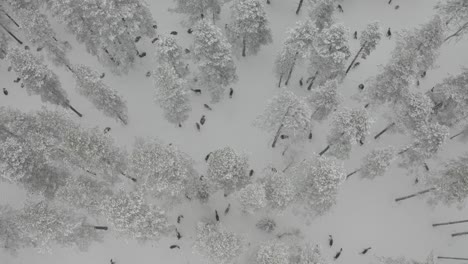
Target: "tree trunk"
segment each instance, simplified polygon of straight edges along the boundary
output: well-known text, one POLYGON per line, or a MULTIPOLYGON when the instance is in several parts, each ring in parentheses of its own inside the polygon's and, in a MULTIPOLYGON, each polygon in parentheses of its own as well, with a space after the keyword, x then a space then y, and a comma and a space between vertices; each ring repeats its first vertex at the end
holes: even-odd
POLYGON ((279 79, 278 88, 282 87, 281 86, 282 79, 283 75, 281 74, 279 79))
POLYGON ((312 78, 308 87, 306 87, 308 88, 306 89, 310 91, 316 78, 319 73, 319 71, 316 71, 315 75, 310 78, 312 78))
POLYGON ((276 144, 277 141, 280 134, 280 132, 281 130, 284 125, 282 124, 281 124, 276 133, 272 144, 272 148, 275 148, 276 144))
POLYGON ((94 226, 94 229, 101 230, 108 230, 108 227, 106 226, 94 226))
POLYGON ((414 194, 409 195, 398 198, 395 199, 396 202, 411 198, 417 196, 431 191, 435 189, 434 187, 427 189, 416 193, 414 194))
POLYGON ((346 176, 346 180, 347 179, 351 176, 360 171, 362 169, 358 169, 350 173, 346 176))
POLYGON ((82 114, 75 109, 74 107, 69 104, 67 104, 68 107, 80 117, 82 117, 82 114))
POLYGON ((68 70, 74 74, 75 74, 75 72, 71 67, 70 65, 66 64, 65 65, 68 70))
POLYGON ((395 122, 393 122, 386 127, 373 138, 376 139, 377 139, 389 129, 395 125, 395 122))
POLYGON ((294 56, 293 62, 291 66, 290 71, 289 70, 288 76, 285 82, 286 87, 287 86, 291 77, 293 71, 297 58, 298 52, 296 52, 294 56))
POLYGON ((464 235, 468 235, 468 232, 460 232, 458 233, 454 233, 450 236, 454 237, 464 235))
POLYGON ((303 0, 300 0, 298 6, 297 10, 296 11, 296 15, 298 15, 302 6, 303 2, 303 0))
POLYGON ((439 256, 436 258, 441 259, 445 259, 460 260, 468 260, 468 258, 464 258, 452 257, 447 257, 439 256))
POLYGON ((467 223, 468 221, 468 220, 462 220, 458 221, 453 221, 447 222, 437 223, 432 225, 433 227, 445 225, 449 225, 461 223, 467 223))
POLYGON ((125 125, 129 124, 128 123, 128 122, 123 119, 120 115, 117 115, 118 119, 125 125))
POLYGON ((20 26, 7 12, 3 10, 0 10, 17 26, 17 27, 21 27, 20 26))
POLYGON ((328 151, 331 145, 329 144, 326 148, 319 153, 319 156, 321 156, 328 151))
POLYGON ((451 140, 455 138, 464 133, 464 131, 462 131, 454 135, 449 138, 451 140))
POLYGON ((360 49, 355 56, 347 69, 345 73, 345 75, 349 72, 352 66, 355 62, 362 51, 366 44, 366 41, 361 47, 360 49))
POLYGON ((244 36, 243 39, 243 43, 242 56, 245 57, 246 55, 246 41, 244 36))
POLYGON ((446 38, 445 38, 443 42, 445 42, 452 38, 453 37, 459 36, 458 35, 459 33, 465 29, 468 28, 468 22, 467 22, 461 26, 456 32, 450 35, 446 38))
POLYGON ((11 32, 2 24, 0 22, 0 26, 13 38, 21 45, 23 45, 23 42, 19 39, 11 32))
POLYGON ((137 182, 137 179, 132 177, 125 174, 124 172, 120 171, 120 174, 129 179, 133 181, 133 182, 137 182))

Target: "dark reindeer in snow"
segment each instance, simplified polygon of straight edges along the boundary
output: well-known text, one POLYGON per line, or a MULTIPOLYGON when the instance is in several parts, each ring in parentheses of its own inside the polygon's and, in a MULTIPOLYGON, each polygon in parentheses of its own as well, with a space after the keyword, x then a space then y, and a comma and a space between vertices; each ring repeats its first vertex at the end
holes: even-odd
POLYGON ((201 94, 202 93, 200 89, 192 89, 190 90, 197 94, 201 94))
POLYGON ((177 245, 172 245, 171 244, 170 249, 174 249, 175 248, 179 249, 181 248, 177 245))
POLYGON ((209 110, 213 110, 212 109, 208 104, 204 104, 204 107, 209 110))
POLYGON ((337 260, 340 256, 343 250, 341 247, 340 251, 335 254, 334 259, 335 260, 337 260))

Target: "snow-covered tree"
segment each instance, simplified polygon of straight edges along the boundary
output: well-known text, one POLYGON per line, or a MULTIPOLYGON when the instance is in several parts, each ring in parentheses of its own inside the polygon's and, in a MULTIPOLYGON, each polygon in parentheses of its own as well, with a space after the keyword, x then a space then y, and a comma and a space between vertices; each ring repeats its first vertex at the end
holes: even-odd
POLYGON ((441 125, 437 123, 429 123, 423 125, 416 130, 413 135, 414 141, 398 154, 403 155, 402 161, 400 165, 404 167, 411 167, 422 166, 424 162, 428 159, 432 158, 438 153, 442 146, 449 137, 449 131, 448 127, 441 125))
POLYGON ((73 110, 79 117, 83 116, 71 106, 67 97, 66 91, 61 86, 58 76, 45 65, 42 59, 36 57, 30 52, 26 50, 18 48, 11 48, 8 52, 8 58, 14 71, 18 73, 23 82, 28 93, 40 95, 42 101, 58 105, 73 110))
POLYGON ((115 119, 121 122, 125 125, 128 124, 128 119, 126 102, 118 92, 105 84, 99 76, 97 72, 84 65, 78 65, 73 67, 73 71, 76 82, 76 88, 78 93, 86 97, 98 110, 102 111, 105 115, 115 119))
POLYGON ((428 22, 420 27, 410 31, 403 31, 398 37, 396 46, 392 53, 390 61, 384 66, 382 71, 376 76, 369 80, 370 85, 368 86, 366 99, 376 105, 380 105, 386 103, 395 103, 408 94, 408 89, 422 73, 433 67, 443 41, 443 30, 441 18, 436 16, 428 22))
POLYGON ((22 210, 18 212, 15 218, 15 222, 20 233, 20 238, 29 240, 32 245, 42 252, 51 250, 51 246, 58 244, 62 246, 76 246, 82 250, 86 250, 90 243, 95 242, 101 242, 102 236, 99 232, 97 227, 90 225, 86 223, 86 218, 76 214, 71 210, 62 208, 44 201, 36 203, 29 202, 22 210))
POLYGON ((252 214, 256 211, 265 207, 267 203, 266 197, 266 193, 265 189, 262 184, 256 183, 251 183, 246 186, 239 191, 238 195, 238 199, 243 211, 252 214))
POLYGON ((355 63, 360 54, 362 59, 366 59, 370 54, 376 47, 380 41, 382 37, 382 30, 379 22, 377 21, 369 24, 366 27, 361 33, 360 38, 360 48, 351 62, 346 71, 345 74, 347 74, 355 63))
POLYGON ((192 178, 198 178, 193 167, 193 162, 188 156, 173 145, 166 145, 156 140, 146 140, 139 138, 135 142, 131 156, 130 169, 132 176, 140 179, 146 189, 152 195, 161 199, 168 198, 179 198, 183 195, 191 181, 192 178))
POLYGON ((187 24, 195 23, 197 20, 205 18, 212 19, 214 24, 219 18, 220 12, 221 12, 221 8, 225 1, 223 0, 175 0, 176 7, 168 10, 177 13, 187 14, 188 18, 187 24))
POLYGON ((256 223, 256 227, 259 229, 268 233, 270 233, 275 230, 276 226, 276 223, 272 218, 266 217, 261 219, 256 223))
POLYGON ((236 234, 225 229, 221 224, 209 222, 199 222, 197 225, 197 229, 196 240, 194 246, 195 250, 213 263, 226 264, 233 263, 242 252, 245 244, 243 237, 236 234))
POLYGON ((304 243, 306 244, 301 244, 293 246, 291 249, 292 253, 291 254, 291 262, 297 264, 312 264, 314 263, 327 264, 329 261, 326 260, 322 255, 321 249, 319 245, 315 245, 315 246, 310 243, 304 243))
POLYGON ((330 210, 332 206, 336 203, 336 198, 340 184, 344 181, 345 175, 343 166, 334 159, 332 158, 318 156, 302 161, 294 167, 295 182, 299 201, 303 204, 305 211, 310 212, 314 212, 320 215, 325 213, 330 210))
POLYGON ((284 210, 294 199, 296 195, 296 191, 292 177, 289 176, 280 171, 275 172, 268 168, 264 171, 265 175, 261 180, 265 190, 266 199, 270 207, 274 209, 284 210))
POLYGON ((444 42, 454 38, 458 40, 462 39, 463 35, 468 32, 468 6, 465 0, 449 0, 447 1, 440 1, 435 7, 437 13, 442 19, 448 32, 445 37, 444 42))
POLYGON ((468 89, 465 88, 468 87, 468 68, 464 68, 462 73, 444 79, 442 83, 436 85, 429 95, 435 103, 434 109, 436 120, 441 124, 451 127, 457 124, 462 119, 468 115, 468 89))
POLYGON ((155 23, 150 9, 147 2, 144 0, 114 0, 110 2, 113 4, 110 7, 112 12, 116 14, 121 18, 121 22, 125 29, 125 33, 132 38, 145 36, 151 38, 156 35, 156 31, 154 27, 155 23))
POLYGON ((309 17, 320 31, 331 26, 334 22, 334 12, 336 8, 336 2, 338 1, 332 0, 313 0, 315 1, 310 1, 312 4, 309 9, 308 17, 309 17))
POLYGON ((119 233, 125 236, 141 242, 152 240, 157 240, 163 235, 167 234, 172 228, 167 219, 165 212, 154 206, 147 203, 144 197, 142 190, 138 190, 131 192, 126 192, 121 190, 102 202, 102 207, 101 209, 112 228, 119 233))
POLYGON ((231 45, 227 42, 226 38, 222 35, 221 30, 207 20, 208 19, 203 19, 196 24, 193 33, 194 37, 193 56, 198 66, 200 85, 205 87, 210 91, 212 100, 214 102, 219 102, 225 90, 225 87, 237 81, 236 69, 231 52, 231 45))
POLYGON ((370 128, 372 120, 366 110, 362 109, 352 109, 344 108, 336 112, 333 119, 331 131, 327 139, 329 145, 319 154, 322 155, 326 152, 331 155, 341 159, 346 159, 349 155, 352 145, 360 142, 362 145, 366 137, 370 132, 370 128))
POLYGON ((13 255, 16 255, 18 250, 22 248, 31 246, 30 241, 21 236, 21 232, 18 228, 15 218, 18 212, 8 205, 0 205, 0 242, 2 245, 1 247, 7 252, 13 255))
POLYGON ((313 49, 309 58, 309 70, 312 80, 308 87, 309 91, 315 80, 320 86, 328 80, 337 78, 340 83, 346 68, 345 64, 351 54, 348 42, 349 42, 349 30, 342 24, 334 24, 329 27, 322 30, 315 38, 313 49))
POLYGON ((431 202, 436 203, 441 203, 448 206, 455 204, 461 209, 464 205, 465 201, 468 196, 468 153, 465 153, 460 156, 447 162, 443 166, 443 168, 437 171, 437 177, 433 177, 429 178, 428 183, 436 188, 431 193, 431 202))
POLYGON ((237 50, 241 50, 244 57, 248 54, 256 54, 262 45, 269 45, 272 41, 272 33, 268 26, 268 20, 262 3, 258 0, 234 0, 231 11, 231 16, 233 20, 231 22, 228 26, 228 36, 230 41, 237 50))
POLYGON ((247 173, 248 167, 248 158, 243 154, 239 153, 230 147, 224 147, 224 148, 213 151, 210 156, 208 162, 208 166, 207 177, 209 182, 213 184, 216 189, 222 189, 226 195, 227 195, 246 186, 250 182, 250 178, 247 173))
POLYGON ((279 79, 278 87, 280 87, 283 80, 285 81, 285 85, 288 85, 291 75, 296 64, 300 63, 309 56, 312 48, 314 39, 317 33, 317 30, 309 20, 302 22, 297 22, 295 27, 288 30, 288 36, 285 41, 281 50, 278 54, 275 61, 275 73, 279 79))
POLYGON ((103 181, 97 180, 87 175, 80 175, 72 177, 68 177, 65 184, 59 188, 54 199, 77 209, 85 210, 94 215, 97 215, 101 213, 101 205, 102 201, 110 197, 113 193, 109 184, 103 181))
POLYGON ((159 36, 159 39, 155 42, 156 46, 156 50, 155 55, 156 60, 159 65, 168 64, 173 66, 179 77, 183 77, 188 73, 185 69, 185 65, 183 61, 183 55, 184 57, 182 46, 178 45, 174 37, 168 36, 159 36))
POLYGON ((187 85, 187 82, 178 75, 174 67, 170 63, 163 62, 157 66, 154 76, 156 87, 156 93, 155 100, 164 110, 164 116, 169 122, 180 125, 188 119, 188 115, 191 110, 187 85))
POLYGON ((322 85, 313 90, 310 95, 306 99, 310 106, 314 111, 312 115, 312 118, 319 121, 326 119, 341 103, 343 101, 342 97, 338 92, 338 82, 335 80, 329 80, 322 85))
POLYGON ((388 147, 375 149, 371 151, 363 158, 363 162, 359 170, 362 178, 367 178, 372 179, 378 176, 383 176, 383 175, 391 164, 396 158, 396 150, 394 147, 390 146, 388 147))
POLYGON ((311 129, 311 119, 312 111, 307 103, 301 98, 297 96, 292 92, 288 90, 283 90, 277 95, 271 99, 270 99, 264 111, 255 121, 255 125, 262 129, 271 133, 274 131, 275 135, 272 145, 273 149, 276 145, 277 141, 281 134, 287 135, 292 142, 301 142, 306 140, 311 129))
POLYGON ((255 255, 255 259, 254 264, 289 264, 289 246, 282 242, 274 240, 270 240, 260 245, 255 255))

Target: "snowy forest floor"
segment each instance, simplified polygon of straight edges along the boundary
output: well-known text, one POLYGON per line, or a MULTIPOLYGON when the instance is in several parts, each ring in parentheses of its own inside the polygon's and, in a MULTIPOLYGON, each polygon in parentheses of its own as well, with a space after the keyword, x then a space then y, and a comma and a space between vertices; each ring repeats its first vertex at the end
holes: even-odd
MULTIPOLYGON (((152 78, 145 77, 146 72, 154 69, 152 57, 147 55, 128 75, 116 76, 107 71, 59 25, 56 26, 61 38, 72 43, 71 61, 76 64, 81 63, 92 67, 100 72, 106 72, 105 82, 123 94, 128 104, 130 124, 122 126, 99 113, 87 100, 76 93, 72 75, 63 69, 52 67, 59 76, 73 103, 84 116, 79 122, 86 126, 111 127, 111 134, 119 144, 130 149, 136 137, 156 137, 167 143, 176 144, 193 158, 201 175, 206 171, 204 156, 211 151, 226 146, 248 153, 250 165, 256 172, 255 177, 269 163, 282 170, 288 163, 281 155, 282 147, 270 148, 272 135, 264 133, 252 125, 253 119, 262 112, 267 101, 280 90, 273 72, 274 59, 286 36, 286 30, 306 16, 306 5, 299 16, 295 15, 296 1, 272 0, 272 5, 265 5, 273 35, 273 44, 262 48, 257 55, 244 58, 238 56, 236 62, 239 81, 233 86, 234 94, 232 100, 227 97, 218 104, 210 104, 207 94, 192 97, 193 111, 181 129, 164 120, 161 109, 154 103, 154 86, 152 78), (206 115, 206 123, 199 133, 194 126, 202 115, 206 115), (204 110, 203 103, 209 103, 214 111, 204 110)), ((278 232, 294 227, 301 230, 305 240, 321 245, 325 256, 331 258, 341 247, 344 251, 336 263, 363 264, 372 262, 374 256, 401 257, 423 261, 432 250, 438 255, 468 257, 468 237, 453 238, 449 235, 455 231, 468 231, 468 223, 455 226, 433 228, 431 223, 466 218, 468 209, 438 207, 432 208, 418 197, 399 204, 394 202, 394 198, 423 189, 414 183, 414 177, 395 165, 384 176, 371 181, 352 177, 342 185, 337 204, 332 211, 309 222, 288 212, 277 219, 278 232), (335 243, 332 249, 328 247, 328 234, 334 235, 335 243), (373 248, 365 257, 358 253, 368 246, 373 248)), ((218 194, 210 199, 209 204, 187 203, 170 211, 172 224, 176 222, 177 215, 183 214, 182 226, 178 229, 184 237, 178 242, 175 235, 153 243, 142 244, 108 236, 104 243, 92 245, 88 252, 55 247, 52 254, 38 254, 33 249, 22 250, 16 258, 0 251, 0 264, 31 263, 35 264, 76 263, 98 264, 107 263, 112 257, 118 264, 175 263, 206 263, 203 259, 191 251, 196 222, 204 217, 214 218, 214 210, 222 211, 231 201, 218 194), (178 243, 182 250, 170 250, 169 245, 178 243)), ((433 13, 434 0, 396 0, 389 6, 386 0, 345 0, 342 4, 345 13, 337 13, 337 20, 344 23, 353 32, 362 30, 367 23, 379 20, 385 29, 390 27, 394 33, 406 28, 410 29, 428 20, 433 13), (397 11, 394 5, 401 5, 397 11)), ((339 89, 345 99, 344 106, 358 105, 351 97, 359 93, 358 85, 377 73, 380 66, 386 63, 394 46, 394 39, 384 38, 375 51, 345 78, 339 89)), ((429 70, 426 78, 421 80, 420 90, 428 90, 449 74, 458 74, 463 66, 468 67, 468 40, 443 45, 436 69, 429 70)), ((174 7, 171 0, 148 1, 158 26, 158 34, 167 34, 174 30, 178 31, 176 38, 182 47, 189 48, 193 38, 181 24, 183 17, 169 12, 167 8, 174 7)), ((26 111, 43 107, 38 96, 29 96, 14 80, 14 73, 6 71, 7 65, 2 64, 0 71, 1 85, 9 90, 9 96, 0 96, 0 105, 7 105, 26 111)), ((255 224, 260 215, 247 216, 234 206, 228 216, 221 215, 221 220, 225 226, 247 236, 252 245, 272 237, 256 230, 255 224)), ((387 134, 377 141, 371 139, 363 146, 355 146, 350 159, 344 162, 348 173, 359 167, 362 156, 376 146, 401 145, 408 141, 405 136, 387 134)), ((328 123, 314 124, 313 138, 305 147, 306 153, 318 152, 325 147, 328 123)), ((12 185, 1 183, 0 188, 0 202, 20 206, 25 197, 25 193, 12 185)), ((294 71, 289 87, 299 94, 307 93, 305 87, 300 87, 298 82, 301 77, 307 78, 306 67, 302 65, 294 71)), ((439 157, 444 160, 459 153, 467 146, 451 140, 446 144, 439 157)), ((387 122, 381 113, 372 113, 375 120, 372 135, 384 128, 387 122)), ((224 7, 218 27, 223 28, 228 18, 228 8, 224 7)), ((154 52, 149 39, 140 44, 140 51, 154 52)), ((356 51, 360 42, 351 39, 352 50, 356 51)), ((431 162, 428 167, 435 166, 438 162, 431 162)), ((246 263, 244 258, 237 263, 246 263)))

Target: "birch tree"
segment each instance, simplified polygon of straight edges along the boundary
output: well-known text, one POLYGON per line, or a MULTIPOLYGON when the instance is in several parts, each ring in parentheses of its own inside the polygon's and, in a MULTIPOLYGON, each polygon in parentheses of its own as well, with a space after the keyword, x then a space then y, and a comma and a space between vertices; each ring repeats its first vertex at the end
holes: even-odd
POLYGON ((136 240, 142 242, 158 240, 161 236, 167 234, 172 228, 167 219, 165 212, 154 206, 147 203, 141 190, 137 190, 132 192, 126 192, 121 190, 102 202, 102 207, 101 209, 110 225, 115 231, 122 235, 136 240))
POLYGON ((260 128, 270 133, 275 131, 275 135, 273 140, 272 147, 275 147, 280 134, 284 134, 289 136, 289 140, 293 142, 302 142, 306 140, 311 128, 311 119, 312 112, 308 104, 302 99, 296 96, 293 92, 287 90, 283 90, 277 95, 271 99, 270 99, 263 113, 256 119, 254 124, 260 128))
POLYGON ((272 41, 272 33, 268 26, 268 20, 262 3, 258 0, 235 0, 232 6, 231 13, 232 20, 228 27, 228 37, 235 49, 242 51, 242 56, 244 57, 248 54, 253 55, 257 53, 262 45, 269 45, 272 41))
POLYGON ((57 75, 50 70, 44 63, 42 59, 37 58, 28 51, 17 48, 11 48, 8 53, 8 59, 10 62, 14 71, 19 75, 23 82, 28 93, 40 95, 42 101, 61 106, 61 107, 68 108, 75 112, 78 116, 82 117, 81 113, 71 106, 67 97, 66 91, 62 87, 57 75))
POLYGON ((107 116, 115 119, 125 125, 128 125, 128 119, 126 102, 118 92, 105 84, 99 76, 97 72, 86 66, 82 65, 73 66, 73 71, 76 82, 76 88, 78 93, 90 100, 93 105, 107 116))
POLYGON ((191 111, 191 107, 189 99, 187 84, 185 80, 179 77, 174 67, 168 63, 164 62, 158 66, 155 73, 156 92, 155 101, 163 108, 165 117, 169 122, 180 125, 188 119, 189 112, 191 111))
POLYGON ((223 36, 219 28, 210 23, 208 20, 205 19, 198 22, 194 29, 194 38, 193 55, 198 67, 200 84, 206 87, 210 91, 212 102, 219 102, 225 90, 226 86, 235 83, 238 79, 236 72, 236 68, 231 53, 231 46, 223 36))
POLYGON ((343 100, 342 96, 338 92, 338 82, 335 80, 329 80, 322 85, 313 90, 309 96, 308 95, 306 99, 311 108, 314 109, 311 118, 320 121, 325 120, 332 112, 336 110, 343 100))
POLYGON ((225 147, 212 152, 208 161, 208 166, 207 177, 209 182, 213 184, 215 188, 224 190, 225 195, 227 195, 246 186, 250 182, 250 178, 247 173, 248 167, 248 158, 243 154, 239 153, 230 147, 225 147))
POLYGON ((361 33, 360 42, 360 48, 351 62, 346 71, 345 74, 347 74, 355 63, 360 54, 362 59, 366 59, 370 54, 376 47, 380 41, 382 37, 382 30, 379 22, 377 21, 369 24, 366 27, 361 33))
POLYGON ((168 10, 170 11, 187 15, 188 17, 186 24, 196 23, 199 19, 207 18, 212 19, 214 24, 218 19, 219 21, 219 17, 221 10, 221 8, 225 1, 219 0, 175 0, 176 7, 168 10))
POLYGON ((188 156, 173 145, 165 145, 156 140, 147 140, 139 138, 136 141, 131 155, 130 170, 134 176, 142 181, 145 188, 150 194, 161 199, 170 198, 174 199, 181 198, 182 194, 187 190, 192 178, 198 178, 193 167, 193 162, 188 156))
POLYGON ((341 159, 346 159, 349 155, 352 145, 358 143, 363 144, 366 137, 370 132, 370 128, 373 121, 368 114, 366 110, 360 109, 352 109, 344 108, 335 114, 332 123, 332 127, 330 135, 327 137, 328 145, 325 149, 321 151, 319 155, 322 155, 329 151, 331 152, 328 154, 341 159))
POLYGON ((344 180, 344 167, 334 159, 320 156, 302 161, 294 167, 294 174, 296 175, 295 182, 297 189, 298 200, 303 206, 305 211, 310 212, 314 212, 319 215, 325 214, 328 211, 335 205, 339 187, 344 180))
POLYGON ((198 222, 196 230, 196 239, 194 245, 194 249, 200 254, 206 258, 211 262, 220 264, 233 263, 242 252, 244 250, 245 244, 243 237, 227 230, 220 224, 208 222, 198 222))
POLYGON ((266 197, 266 193, 265 189, 262 184, 256 183, 251 183, 246 186, 239 191, 238 195, 238 199, 243 211, 250 214, 254 214, 256 211, 265 207, 267 202, 266 197))

